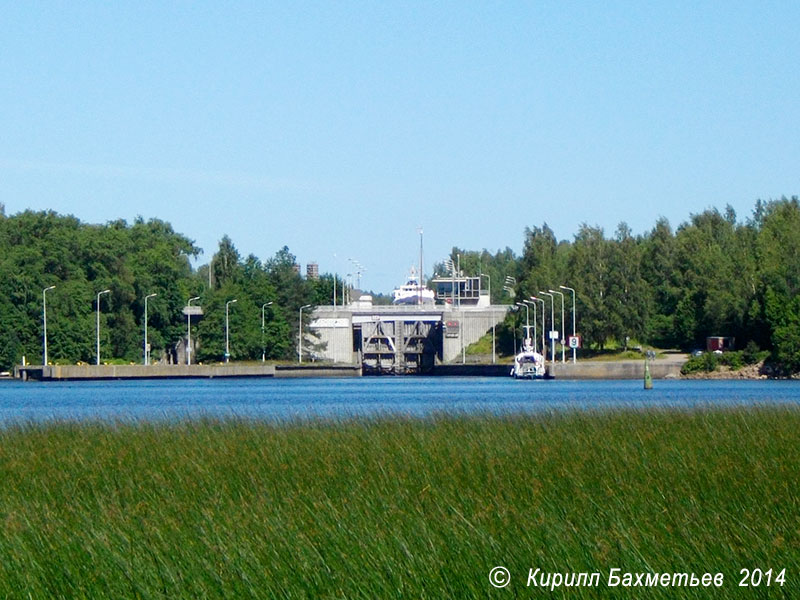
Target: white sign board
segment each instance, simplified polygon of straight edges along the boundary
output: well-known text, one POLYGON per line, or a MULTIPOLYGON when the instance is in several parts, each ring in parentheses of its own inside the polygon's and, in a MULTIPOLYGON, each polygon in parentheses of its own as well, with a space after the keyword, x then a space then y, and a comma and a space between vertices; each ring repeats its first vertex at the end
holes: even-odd
POLYGON ((310 324, 310 327, 315 328, 346 328, 350 326, 349 319, 343 318, 321 318, 317 319, 310 324))
POLYGON ((189 315, 193 316, 202 315, 203 313, 202 307, 194 305, 190 305, 184 307, 182 311, 184 315, 190 316, 189 315))
POLYGON ((549 339, 553 340, 557 340, 561 337, 559 332, 555 330, 551 330, 549 333, 549 339))

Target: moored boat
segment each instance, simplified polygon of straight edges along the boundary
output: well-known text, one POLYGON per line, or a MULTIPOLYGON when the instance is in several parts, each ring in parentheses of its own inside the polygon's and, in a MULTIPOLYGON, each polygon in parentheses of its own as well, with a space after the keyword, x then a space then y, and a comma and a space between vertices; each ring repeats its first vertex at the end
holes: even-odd
POLYGON ((510 375, 518 379, 542 379, 546 377, 545 364, 545 360, 544 356, 536 351, 531 343, 531 338, 526 338, 523 343, 523 349, 515 356, 513 366, 510 375))

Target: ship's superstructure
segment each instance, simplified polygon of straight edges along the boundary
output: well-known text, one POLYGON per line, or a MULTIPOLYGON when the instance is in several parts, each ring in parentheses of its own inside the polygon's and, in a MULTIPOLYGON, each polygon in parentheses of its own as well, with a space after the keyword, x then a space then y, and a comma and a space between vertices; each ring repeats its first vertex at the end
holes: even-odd
POLYGON ((423 286, 416 272, 416 268, 412 266, 406 283, 393 291, 393 304, 415 305, 432 304, 435 302, 435 292, 423 286))

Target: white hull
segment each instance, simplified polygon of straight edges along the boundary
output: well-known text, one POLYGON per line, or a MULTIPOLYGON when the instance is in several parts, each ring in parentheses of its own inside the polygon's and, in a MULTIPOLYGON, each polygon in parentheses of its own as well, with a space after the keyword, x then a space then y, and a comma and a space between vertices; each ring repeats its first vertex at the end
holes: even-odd
POLYGON ((519 379, 532 379, 545 377, 545 361, 543 356, 537 352, 526 349, 516 355, 510 375, 519 379))
POLYGON ((430 304, 434 304, 434 297, 426 295, 423 292, 423 295, 415 294, 406 295, 401 297, 397 297, 393 300, 393 304, 398 305, 407 305, 430 304))
POLYGON ((405 284, 394 290, 393 295, 393 304, 409 305, 428 304, 433 304, 435 301, 435 295, 434 291, 421 286, 414 267, 412 267, 410 276, 405 284))

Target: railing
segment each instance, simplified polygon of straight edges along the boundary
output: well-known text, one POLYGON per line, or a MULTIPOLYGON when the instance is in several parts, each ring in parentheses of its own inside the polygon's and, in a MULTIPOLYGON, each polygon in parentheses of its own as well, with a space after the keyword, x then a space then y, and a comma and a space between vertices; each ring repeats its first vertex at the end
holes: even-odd
MULTIPOLYGON (((321 314, 340 313, 367 314, 436 314, 449 313, 453 310, 450 306, 440 305, 374 305, 370 307, 330 306, 317 306, 314 310, 315 316, 321 316, 321 314)), ((507 311, 511 306, 502 304, 482 307, 471 306, 467 305, 458 307, 454 310, 463 310, 467 312, 486 312, 502 310, 507 311)))

